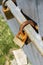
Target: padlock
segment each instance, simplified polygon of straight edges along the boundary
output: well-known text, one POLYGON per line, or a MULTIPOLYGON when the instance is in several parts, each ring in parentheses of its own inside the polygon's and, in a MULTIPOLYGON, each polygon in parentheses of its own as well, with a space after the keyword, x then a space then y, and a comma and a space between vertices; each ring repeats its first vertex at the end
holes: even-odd
POLYGON ((22 33, 19 32, 17 36, 15 36, 13 40, 18 46, 23 47, 27 38, 27 34, 22 32, 22 33))
POLYGON ((5 4, 7 1, 8 0, 3 1, 5 0, 3 0, 2 5, 2 9, 5 15, 8 20, 14 18, 14 17, 10 10, 5 4))
POLYGON ((35 24, 31 21, 29 19, 29 23, 28 21, 25 21, 22 25, 21 23, 20 29, 18 33, 13 40, 18 46, 23 47, 26 41, 26 44, 30 43, 31 41, 28 37, 26 33, 26 32, 23 31, 24 27, 29 24, 33 26, 34 28, 35 26, 34 27, 35 24))

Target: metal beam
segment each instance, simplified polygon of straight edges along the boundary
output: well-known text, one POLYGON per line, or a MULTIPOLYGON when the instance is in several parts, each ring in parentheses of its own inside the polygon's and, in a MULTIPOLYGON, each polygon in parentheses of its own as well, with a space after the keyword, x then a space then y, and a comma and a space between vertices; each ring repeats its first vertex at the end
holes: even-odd
MULTIPOLYGON (((32 27, 30 24, 28 25, 24 28, 24 30, 27 34, 30 39, 38 50, 41 54, 42 56, 43 54, 43 43, 40 35, 37 33, 36 32, 32 27)), ((11 0, 10 0, 6 2, 6 4, 14 16, 20 24, 20 26, 23 22, 27 21, 20 11, 21 10, 17 7, 16 6, 11 0)))

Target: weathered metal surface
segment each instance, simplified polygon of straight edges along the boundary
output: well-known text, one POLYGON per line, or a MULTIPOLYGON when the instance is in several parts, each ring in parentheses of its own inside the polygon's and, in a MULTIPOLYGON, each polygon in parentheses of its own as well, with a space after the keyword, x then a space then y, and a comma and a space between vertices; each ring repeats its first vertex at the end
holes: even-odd
MULTIPOLYGON (((28 26, 24 28, 24 29, 28 36, 35 46, 39 51, 41 54, 42 56, 43 54, 43 43, 41 39, 41 36, 35 32, 35 30, 31 27, 33 26, 29 25, 28 26)), ((26 21, 25 17, 23 16, 19 9, 19 7, 18 9, 12 1, 7 1, 6 4, 9 8, 12 13, 20 24, 20 25, 25 21, 26 21), (11 5, 11 3, 12 3, 12 4, 11 5), (13 10, 13 8, 14 8, 14 9, 13 10)), ((28 22, 29 22, 29 21, 28 20, 28 22)))
MULTIPOLYGON (((39 13, 39 11, 42 11, 43 14, 43 10, 41 10, 42 9, 43 6, 40 5, 43 5, 43 3, 42 0, 37 0, 42 3, 38 5, 39 6, 39 8, 42 8, 40 10, 38 10, 38 12, 37 12, 36 0, 17 0, 18 4, 19 7, 22 8, 23 11, 24 11, 24 13, 26 13, 29 16, 34 20, 40 25, 39 23, 43 23, 40 21, 38 16, 39 14, 38 13, 39 13), (41 7, 40 6, 41 6, 41 7)), ((25 45, 24 48, 23 48, 28 57, 30 59, 33 65, 37 65, 38 64, 38 65, 43 65, 43 57, 39 53, 37 50, 34 46, 33 44, 25 45)), ((7 21, 7 22, 14 34, 17 34, 18 31, 19 29, 19 25, 15 19, 7 20, 3 13, 3 15, 7 21)), ((40 26, 41 28, 40 29, 42 29, 40 32, 43 30, 42 27, 43 27, 43 24, 42 24, 42 26, 40 26)), ((43 18, 43 16, 40 14, 42 16, 42 19, 41 19, 41 16, 40 19, 42 20, 43 18)), ((0 7, 1 8, 1 7, 0 7)))
POLYGON ((38 0, 37 3, 38 12, 39 24, 39 31, 42 37, 43 35, 43 0, 39 1, 41 0, 38 0))
POLYGON ((22 24, 23 21, 27 21, 26 20, 22 14, 21 13, 18 7, 17 8, 13 2, 9 0, 9 1, 6 2, 6 4, 9 8, 12 13, 19 23, 22 24), (11 5, 11 3, 12 3, 12 4, 11 5), (12 7, 12 5, 13 5, 13 6, 12 7), (14 10, 14 8, 15 8, 15 9, 14 10), (13 9, 13 10, 12 11, 12 9, 13 9))

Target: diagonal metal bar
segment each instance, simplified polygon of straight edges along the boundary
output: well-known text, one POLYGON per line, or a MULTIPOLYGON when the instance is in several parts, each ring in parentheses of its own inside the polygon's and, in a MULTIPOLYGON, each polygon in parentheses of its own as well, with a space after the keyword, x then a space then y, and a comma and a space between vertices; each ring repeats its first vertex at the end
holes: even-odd
MULTIPOLYGON (((27 34, 30 39, 38 50, 41 54, 42 56, 43 54, 43 43, 40 35, 37 33, 36 32, 32 27, 30 24, 28 25, 24 28, 24 30, 27 34)), ((6 2, 6 4, 14 16, 17 20, 20 25, 24 22, 27 21, 25 17, 24 17, 20 11, 21 10, 17 7, 16 6, 11 0, 10 0, 6 2)))

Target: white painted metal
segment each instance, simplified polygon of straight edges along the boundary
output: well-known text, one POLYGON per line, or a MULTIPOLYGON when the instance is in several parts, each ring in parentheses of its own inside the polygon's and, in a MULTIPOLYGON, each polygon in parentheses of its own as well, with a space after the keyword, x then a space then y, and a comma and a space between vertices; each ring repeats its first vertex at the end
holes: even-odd
MULTIPOLYGON (((22 9, 24 13, 27 14, 28 16, 31 17, 32 19, 39 23, 38 24, 43 22, 43 21, 42 22, 40 20, 41 19, 41 16, 40 19, 38 19, 38 13, 39 13, 39 11, 42 11, 41 9, 42 9, 43 6, 43 1, 42 0, 37 0, 37 1, 42 2, 42 3, 39 3, 38 7, 40 8, 40 6, 41 6, 41 9, 40 10, 38 10, 38 12, 37 12, 36 0, 17 0, 18 6, 23 9, 22 9), (41 5, 42 5, 42 6, 41 5)), ((33 44, 26 45, 23 47, 23 49, 32 63, 32 65, 43 65, 43 56, 40 55, 40 54, 34 46, 33 44)), ((2 12, 2 14, 6 20, 7 22, 10 27, 13 33, 14 33, 14 35, 17 34, 18 31, 19 29, 19 25, 18 22, 15 19, 7 20, 3 12, 2 12)), ((41 28, 40 29, 43 28, 43 24, 42 24, 42 28, 41 25, 40 26, 41 28)), ((2 10, 2 7, 0 7, 0 11, 2 10)), ((43 11, 42 14, 43 14, 43 11)), ((43 17, 42 15, 41 15, 43 17)), ((42 31, 42 30, 41 30, 42 31)))
POLYGON ((21 49, 17 49, 19 50, 14 50, 12 51, 14 55, 18 65, 27 65, 27 57, 23 50, 21 49))
MULTIPOLYGON (((43 54, 43 43, 41 39, 41 36, 35 32, 35 30, 31 27, 33 26, 29 25, 24 28, 25 31, 28 35, 30 39, 33 43, 37 49, 38 49, 42 56, 43 54)), ((12 13, 18 21, 21 25, 24 21, 26 21, 25 17, 23 16, 18 7, 16 7, 14 3, 10 0, 6 2, 6 4, 9 8, 12 13), (12 3, 12 4, 11 5, 11 3, 12 3)))
POLYGON ((28 24, 25 28, 24 27, 25 31, 28 35, 31 40, 35 46, 39 51, 41 54, 42 56, 43 54, 43 43, 41 39, 41 35, 40 37, 39 34, 37 34, 33 28, 29 25, 28 24))
POLYGON ((6 2, 6 4, 9 8, 12 13, 19 23, 21 24, 25 21, 26 21, 25 17, 22 15, 19 8, 15 6, 15 4, 11 1, 10 0, 6 2))
POLYGON ((25 43, 21 40, 19 38, 18 39, 16 35, 13 40, 18 46, 22 48, 23 47, 25 43))

